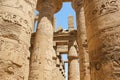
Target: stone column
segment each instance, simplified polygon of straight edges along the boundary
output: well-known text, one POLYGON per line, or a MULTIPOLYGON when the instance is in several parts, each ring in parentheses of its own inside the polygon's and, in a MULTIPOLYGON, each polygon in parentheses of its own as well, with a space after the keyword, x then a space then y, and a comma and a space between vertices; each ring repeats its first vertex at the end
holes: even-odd
POLYGON ((31 56, 30 74, 29 80, 53 80, 52 77, 53 64, 53 58, 55 54, 55 52, 53 48, 53 21, 54 13, 58 11, 59 8, 61 8, 61 6, 58 6, 62 4, 57 5, 57 4, 59 0, 54 1, 52 0, 46 0, 44 1, 38 0, 37 9, 40 13, 39 18, 39 23, 35 37, 35 41, 33 46, 33 50, 31 56))
POLYGON ((52 63, 53 65, 52 57, 53 52, 54 54, 53 50, 54 52, 53 47, 53 31, 52 20, 55 10, 55 8, 52 8, 56 6, 50 4, 53 4, 51 3, 46 1, 42 3, 37 3, 40 4, 41 4, 39 19, 39 24, 35 35, 35 39, 33 47, 33 50, 31 56, 30 72, 29 80, 52 80, 52 63))
POLYGON ((85 19, 84 10, 83 6, 82 1, 78 0, 74 0, 73 3, 73 8, 74 8, 76 12, 77 24, 77 40, 79 51, 80 66, 80 80, 90 80, 90 76, 89 61, 88 46, 87 41, 87 35, 86 30, 85 19))
POLYGON ((68 19, 68 27, 69 31, 73 31, 74 29, 74 17, 73 16, 69 16, 68 19))
POLYGON ((29 80, 52 80, 52 73, 51 75, 52 71, 52 54, 54 50, 53 49, 52 43, 53 43, 52 39, 53 35, 53 29, 51 24, 49 20, 45 17, 43 17, 40 22, 35 36, 35 41, 33 46, 33 50, 31 55, 31 59, 30 72, 29 80))
POLYGON ((68 63, 69 61, 68 66, 68 80, 80 80, 79 75, 80 77, 79 70, 79 65, 77 52, 75 47, 73 46, 71 46, 69 50, 68 59, 69 60, 68 63))
POLYGON ((77 32, 78 36, 77 35, 78 40, 79 52, 80 66, 80 73, 81 79, 79 80, 90 80, 90 70, 89 59, 88 48, 87 39, 86 30, 85 21, 84 10, 82 7, 81 10, 77 16, 79 16, 79 21, 77 18, 78 22, 78 29, 77 27, 78 33, 77 32))
POLYGON ((29 70, 29 61, 30 53, 29 49, 30 45, 30 40, 31 34, 33 30, 34 16, 35 5, 35 1, 33 0, 25 1, 27 0, 0 0, 0 80, 28 80, 29 70))
POLYGON ((88 40, 88 47, 90 55, 91 75, 91 80, 119 80, 120 78, 120 25, 120 1, 118 0, 84 0, 84 5, 86 21, 87 30, 88 40))

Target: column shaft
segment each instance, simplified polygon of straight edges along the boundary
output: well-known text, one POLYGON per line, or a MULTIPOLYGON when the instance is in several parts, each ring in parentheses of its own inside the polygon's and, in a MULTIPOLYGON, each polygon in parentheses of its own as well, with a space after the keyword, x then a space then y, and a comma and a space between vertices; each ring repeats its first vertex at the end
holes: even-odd
POLYGON ((31 56, 31 60, 30 71, 30 75, 29 80, 52 80, 52 53, 54 52, 53 49, 53 29, 52 25, 48 19, 46 18, 48 17, 43 17, 40 22, 35 36, 35 42, 33 46, 33 50, 31 56))
POLYGON ((77 40, 78 46, 79 50, 78 48, 79 52, 80 66, 80 80, 90 80, 90 76, 89 61, 88 46, 87 42, 87 38, 86 27, 85 18, 83 4, 83 0, 73 0, 73 8, 74 8, 76 12, 77 24, 77 40))
POLYGON ((88 45, 90 56, 91 74, 91 79, 94 80, 119 80, 120 78, 120 63, 119 65, 120 61, 120 25, 119 27, 120 23, 120 1, 118 0, 94 0, 88 1, 90 0, 85 0, 84 3, 85 3, 84 7, 85 9, 85 13, 87 28, 88 41, 88 45))
POLYGON ((25 1, 27 0, 0 0, 0 80, 28 80, 29 70, 29 60, 30 54, 29 50, 30 44, 30 40, 31 34, 33 30, 34 17, 35 1, 33 0, 25 1))
POLYGON ((55 52, 53 48, 53 24, 52 26, 53 22, 53 18, 55 11, 55 7, 53 1, 52 2, 48 1, 45 1, 37 4, 40 4, 40 10, 39 21, 38 19, 39 23, 35 37, 35 41, 33 46, 33 50, 31 56, 30 74, 29 80, 53 80, 52 77, 52 71, 55 66, 56 65, 52 65, 54 64, 53 57, 55 58, 55 52))
POLYGON ((73 46, 71 46, 69 52, 68 56, 69 60, 68 67, 68 80, 80 80, 79 75, 80 77, 79 70, 79 65, 77 53, 76 48, 73 46))
POLYGON ((77 39, 79 51, 80 67, 80 80, 90 80, 90 76, 89 61, 88 47, 87 40, 86 29, 85 22, 84 9, 82 8, 81 7, 79 12, 77 12, 77 23, 78 27, 77 25, 77 30, 78 34, 77 32, 77 37, 78 41, 77 39))
POLYGON ((68 29, 69 31, 73 31, 74 29, 74 17, 73 16, 69 16, 68 19, 68 29))

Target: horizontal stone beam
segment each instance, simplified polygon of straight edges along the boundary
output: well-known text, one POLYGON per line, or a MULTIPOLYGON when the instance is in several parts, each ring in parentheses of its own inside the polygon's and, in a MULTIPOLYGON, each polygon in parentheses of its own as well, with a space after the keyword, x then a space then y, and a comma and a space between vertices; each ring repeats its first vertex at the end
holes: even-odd
POLYGON ((68 46, 66 45, 62 46, 64 45, 60 46, 57 46, 57 52, 64 53, 68 53, 68 46))
POLYGON ((61 45, 68 45, 68 42, 70 41, 66 40, 58 40, 54 41, 54 43, 55 45, 53 46, 61 45))
POLYGON ((73 0, 63 0, 63 2, 71 2, 73 0))
POLYGON ((77 36, 57 36, 59 37, 54 37, 54 41, 63 40, 76 40, 77 36))
POLYGON ((64 63, 68 63, 68 61, 66 60, 64 60, 64 63))
POLYGON ((73 32, 69 32, 63 33, 65 32, 57 33, 58 32, 54 33, 54 41, 58 41, 67 40, 76 40, 77 38, 77 31, 75 30, 71 31, 73 32))
POLYGON ((68 56, 69 59, 79 59, 79 57, 77 56, 68 56))

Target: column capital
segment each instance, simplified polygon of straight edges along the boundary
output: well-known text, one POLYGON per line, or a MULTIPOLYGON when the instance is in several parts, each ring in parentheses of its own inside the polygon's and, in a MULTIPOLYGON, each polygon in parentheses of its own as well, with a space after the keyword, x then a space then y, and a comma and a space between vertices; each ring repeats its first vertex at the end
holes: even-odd
POLYGON ((37 3, 37 9, 39 12, 40 13, 38 21, 41 21, 39 20, 43 17, 47 17, 51 22, 53 25, 54 15, 54 14, 60 10, 62 6, 62 1, 58 0, 38 0, 37 3), (58 3, 59 3, 59 4, 58 5, 58 3))
POLYGON ((52 9, 56 9, 54 10, 55 12, 54 13, 58 12, 62 7, 62 0, 38 0, 37 3, 37 10, 40 11, 41 9, 42 8, 47 7, 51 7, 52 9))
POLYGON ((79 12, 83 5, 83 0, 73 0, 72 2, 72 6, 75 11, 78 12, 79 12))
POLYGON ((79 58, 77 52, 76 48, 74 47, 76 46, 71 46, 69 50, 69 55, 68 56, 69 60, 76 59, 78 59, 79 58))

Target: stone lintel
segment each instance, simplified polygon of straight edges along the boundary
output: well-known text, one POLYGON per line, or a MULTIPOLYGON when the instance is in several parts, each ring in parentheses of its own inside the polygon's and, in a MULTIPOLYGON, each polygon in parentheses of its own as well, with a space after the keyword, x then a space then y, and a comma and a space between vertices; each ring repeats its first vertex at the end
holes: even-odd
POLYGON ((63 0, 63 2, 72 2, 72 0, 63 0))
POLYGON ((56 42, 56 46, 59 45, 68 45, 68 40, 56 40, 58 41, 54 41, 56 42))
POLYGON ((77 56, 68 56, 69 59, 79 59, 79 57, 77 56))
MULTIPOLYGON (((68 46, 66 45, 62 45, 58 47, 57 48, 58 53, 59 51, 59 55, 62 54, 68 54, 68 46), (66 46, 66 47, 65 48, 65 46, 66 46)), ((77 48, 77 52, 78 54, 78 50, 77 48)))
POLYGON ((69 52, 68 51, 68 46, 66 45, 62 46, 57 46, 57 50, 55 50, 61 53, 69 52))
POLYGON ((65 59, 64 63, 68 63, 67 59, 66 61, 65 59))

